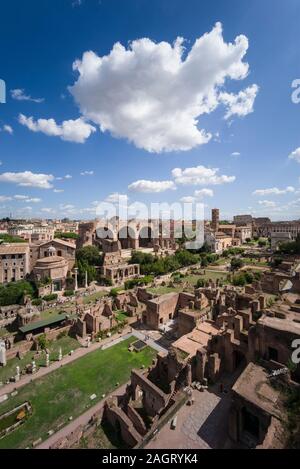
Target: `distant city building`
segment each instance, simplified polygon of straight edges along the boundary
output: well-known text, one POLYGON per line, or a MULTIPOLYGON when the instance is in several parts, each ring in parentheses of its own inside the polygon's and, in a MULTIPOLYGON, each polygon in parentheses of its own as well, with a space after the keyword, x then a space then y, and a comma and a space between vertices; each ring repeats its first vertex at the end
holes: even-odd
POLYGON ((30 270, 30 259, 29 255, 30 251, 29 245, 25 243, 16 243, 14 244, 4 244, 0 245, 0 283, 7 283, 22 280, 29 274, 30 270))
POLYGON ((245 225, 252 224, 253 220, 253 219, 252 215, 235 215, 233 219, 234 224, 238 226, 241 225, 245 225))
POLYGON ((290 242, 292 241, 292 237, 290 233, 286 232, 281 232, 283 233, 277 232, 272 232, 271 235, 271 249, 275 249, 274 250, 282 243, 286 242, 290 242))
MULTIPOLYGON (((208 246, 212 252, 219 254, 223 254, 223 251, 233 246, 238 246, 241 244, 245 243, 247 239, 251 239, 253 233, 252 226, 252 222, 247 225, 240 225, 223 223, 219 221, 220 214, 219 209, 212 209, 212 220, 210 225, 205 226, 205 231, 204 236, 205 242, 208 246)), ((240 221, 249 221, 249 218, 245 218, 240 221)))
POLYGON ((219 209, 215 208, 213 209, 212 210, 212 221, 211 226, 212 230, 217 231, 218 231, 219 227, 220 216, 220 212, 219 209))
POLYGON ((252 224, 250 224, 246 226, 236 226, 235 231, 235 238, 241 239, 240 240, 242 244, 246 242, 247 240, 252 238, 252 224))
POLYGON ((29 241, 29 242, 48 241, 53 239, 55 231, 54 228, 48 225, 42 225, 38 226, 33 224, 26 225, 13 226, 8 229, 8 233, 13 236, 18 236, 29 241))
POLYGON ((276 233, 282 234, 289 233, 292 241, 296 239, 299 234, 300 236, 300 221, 281 221, 279 222, 272 222, 261 225, 258 229, 258 233, 262 236, 271 237, 276 233))

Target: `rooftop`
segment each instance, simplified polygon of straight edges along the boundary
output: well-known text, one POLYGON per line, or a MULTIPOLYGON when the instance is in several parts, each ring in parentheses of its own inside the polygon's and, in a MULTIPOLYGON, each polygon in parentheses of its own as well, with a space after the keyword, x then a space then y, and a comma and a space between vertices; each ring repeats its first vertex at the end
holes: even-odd
POLYGON ((281 318, 269 316, 264 316, 258 320, 258 323, 263 325, 265 327, 269 327, 275 329, 279 331, 292 333, 300 336, 300 323, 294 321, 294 320, 298 313, 294 313, 289 311, 281 311, 286 314, 286 318, 281 318))
POLYGON ((282 418, 282 411, 280 407, 280 392, 271 385, 268 376, 268 372, 263 368, 253 363, 249 363, 234 385, 232 389, 235 393, 263 410, 269 414, 278 418, 282 418))
POLYGON ((167 293, 154 298, 148 301, 159 304, 165 302, 163 301, 167 301, 171 298, 175 298, 177 296, 178 298, 179 294, 176 292, 169 292, 171 293, 167 293))
POLYGON ((197 326, 193 331, 181 337, 173 343, 173 347, 182 351, 186 353, 190 356, 194 356, 198 350, 202 347, 206 347, 208 343, 212 336, 216 335, 221 331, 209 322, 205 321, 197 326))
POLYGON ((20 331, 25 334, 41 328, 44 328, 53 324, 61 322, 69 318, 71 318, 75 316, 73 315, 69 315, 65 313, 63 313, 47 319, 33 322, 30 323, 25 326, 19 328, 20 331))
POLYGON ((66 262, 64 258, 60 256, 49 256, 47 257, 46 257, 39 259, 36 261, 36 265, 44 264, 48 264, 52 263, 61 262, 63 261, 66 262))
POLYGON ((27 251, 28 253, 29 246, 27 243, 15 243, 11 244, 0 244, 0 254, 25 254, 27 251))
POLYGON ((61 245, 71 248, 75 250, 76 249, 76 245, 73 243, 66 241, 62 239, 60 239, 54 238, 54 239, 49 241, 43 242, 43 243, 39 245, 42 246, 53 243, 54 242, 61 245))

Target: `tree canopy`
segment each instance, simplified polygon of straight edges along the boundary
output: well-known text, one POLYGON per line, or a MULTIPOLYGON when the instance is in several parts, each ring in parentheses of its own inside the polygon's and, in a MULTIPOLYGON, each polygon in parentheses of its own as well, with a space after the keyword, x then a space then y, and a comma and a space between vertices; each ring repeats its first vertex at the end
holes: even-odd
POLYGON ((300 236, 298 235, 295 241, 281 243, 279 247, 279 251, 283 254, 289 254, 291 255, 296 254, 300 255, 300 236))
POLYGON ((16 282, 11 282, 6 285, 0 285, 0 306, 6 306, 14 304, 22 304, 24 296, 28 295, 32 297, 36 296, 36 289, 35 285, 31 282, 23 280, 16 282))

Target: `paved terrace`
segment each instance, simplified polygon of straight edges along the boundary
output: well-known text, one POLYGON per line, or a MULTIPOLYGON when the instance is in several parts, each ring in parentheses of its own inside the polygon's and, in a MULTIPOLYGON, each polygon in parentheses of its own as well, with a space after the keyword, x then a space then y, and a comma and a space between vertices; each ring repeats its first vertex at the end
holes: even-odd
POLYGON ((220 395, 206 390, 202 392, 193 390, 194 402, 192 406, 183 405, 177 414, 177 425, 175 430, 170 428, 171 422, 168 422, 148 444, 145 449, 220 449, 226 447, 227 421, 227 417, 230 405, 230 400, 229 393, 220 395))

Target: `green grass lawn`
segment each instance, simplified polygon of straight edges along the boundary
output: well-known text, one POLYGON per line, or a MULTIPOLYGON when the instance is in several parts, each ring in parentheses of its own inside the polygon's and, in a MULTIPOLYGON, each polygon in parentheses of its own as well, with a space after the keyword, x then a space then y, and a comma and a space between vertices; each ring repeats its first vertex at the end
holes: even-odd
POLYGON ((9 331, 6 327, 2 327, 1 329, 0 327, 0 338, 2 338, 6 336, 6 335, 10 335, 9 331))
POLYGON ((108 292, 104 291, 101 291, 94 293, 85 297, 83 297, 83 303, 86 304, 95 302, 99 299, 103 297, 108 295, 108 292))
POLYGON ((128 320, 129 316, 129 315, 125 313, 127 312, 122 311, 118 311, 116 314, 116 320, 120 322, 127 320, 128 320))
MULTIPOLYGON (((15 358, 8 361, 6 367, 0 367, 0 381, 5 382, 11 377, 15 375, 16 371, 16 366, 19 366, 21 371, 31 362, 33 357, 36 352, 34 351, 30 351, 26 353, 22 359, 15 358)), ((75 350, 81 346, 77 340, 67 336, 57 340, 49 344, 50 357, 50 361, 54 361, 58 359, 59 349, 61 346, 63 355, 67 355, 71 350, 75 350)), ((41 366, 45 366, 45 354, 43 353, 39 359, 35 360, 38 367, 41 366)))
POLYGON ((56 308, 45 310, 40 313, 40 317, 37 317, 36 320, 42 320, 51 319, 51 318, 56 316, 62 312, 62 313, 66 311, 64 310, 65 306, 63 305, 62 305, 58 308, 56 308))
POLYGON ((107 423, 103 423, 88 437, 80 439, 79 443, 74 446, 73 449, 111 449, 126 448, 126 445, 121 441, 113 428, 107 423))
POLYGON ((148 347, 138 353, 128 351, 129 344, 137 340, 132 337, 108 349, 91 352, 76 361, 57 370, 42 378, 36 380, 20 389, 17 396, 0 405, 0 415, 26 401, 30 402, 33 412, 29 419, 18 429, 6 437, 0 440, 0 448, 26 448, 39 438, 46 439, 48 431, 52 429, 55 431, 68 423, 68 419, 71 415, 74 419, 102 398, 102 394, 108 394, 115 389, 117 383, 122 384, 128 381, 132 368, 141 368, 142 364, 149 367, 156 352, 148 347), (91 402, 90 397, 94 393, 98 396, 91 402))
POLYGON ((182 291, 182 286, 180 285, 175 284, 175 286, 173 287, 163 286, 159 286, 147 289, 150 292, 155 294, 160 295, 173 292, 177 292, 182 291))
POLYGON ((205 270, 205 274, 197 275, 190 275, 184 279, 182 280, 189 282, 192 286, 196 285, 197 281, 200 279, 208 280, 210 279, 214 280, 219 279, 223 279, 223 281, 226 281, 227 272, 220 272, 210 271, 206 269, 203 270, 205 270))
POLYGON ((183 283, 188 282, 189 286, 185 288, 185 291, 194 291, 194 287, 199 279, 203 279, 206 280, 210 279, 214 280, 218 279, 223 280, 223 283, 227 283, 226 278, 228 274, 227 272, 219 272, 209 271, 208 269, 204 269, 206 274, 192 274, 182 278, 180 283, 174 283, 173 287, 168 286, 169 282, 168 280, 166 286, 160 286, 149 288, 148 291, 155 294, 160 295, 172 292, 181 292, 183 287, 183 283))
POLYGON ((245 264, 246 265, 250 265, 262 267, 267 267, 269 266, 268 262, 262 262, 256 259, 252 258, 242 258, 245 264))
POLYGON ((217 260, 217 261, 210 265, 213 265, 211 266, 216 265, 218 266, 228 264, 230 263, 230 258, 221 257, 221 258, 217 260))
POLYGON ((203 278, 207 280, 210 279, 214 280, 218 279, 222 280, 221 279, 225 282, 228 274, 230 272, 221 272, 211 271, 207 269, 203 269, 205 270, 205 274, 204 275, 200 275, 200 278, 203 278))

